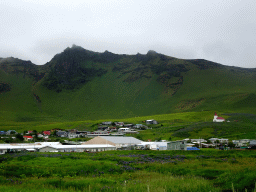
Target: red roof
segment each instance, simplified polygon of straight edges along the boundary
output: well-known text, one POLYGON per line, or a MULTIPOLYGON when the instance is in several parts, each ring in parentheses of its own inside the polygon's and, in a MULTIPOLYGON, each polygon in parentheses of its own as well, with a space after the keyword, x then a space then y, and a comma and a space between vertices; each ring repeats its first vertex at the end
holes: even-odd
POLYGON ((224 120, 225 120, 225 119, 221 117, 217 117, 217 119, 224 120))
POLYGON ((215 112, 214 116, 217 116, 217 113, 215 112))
POLYGON ((43 134, 46 135, 50 135, 51 133, 51 131, 43 131, 43 134))
POLYGON ((23 138, 29 138, 33 139, 33 137, 31 136, 23 136, 23 138))
POLYGON ((28 133, 32 133, 34 131, 28 131, 28 133))

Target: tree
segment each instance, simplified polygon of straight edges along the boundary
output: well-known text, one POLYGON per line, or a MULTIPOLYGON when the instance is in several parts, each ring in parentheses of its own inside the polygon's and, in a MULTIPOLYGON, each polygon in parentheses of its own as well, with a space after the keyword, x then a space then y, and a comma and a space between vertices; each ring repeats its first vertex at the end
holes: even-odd
POLYGON ((57 131, 56 129, 53 133, 53 136, 57 136, 57 131))
POLYGON ((160 137, 154 139, 157 141, 161 141, 163 139, 160 137))
POLYGON ((16 136, 17 139, 21 141, 24 141, 24 138, 23 137, 19 132, 16 136))
POLYGON ((11 131, 10 134, 15 134, 16 132, 15 131, 11 131))
POLYGON ((235 144, 234 143, 230 141, 229 143, 228 141, 228 147, 233 148, 235 147, 235 144))

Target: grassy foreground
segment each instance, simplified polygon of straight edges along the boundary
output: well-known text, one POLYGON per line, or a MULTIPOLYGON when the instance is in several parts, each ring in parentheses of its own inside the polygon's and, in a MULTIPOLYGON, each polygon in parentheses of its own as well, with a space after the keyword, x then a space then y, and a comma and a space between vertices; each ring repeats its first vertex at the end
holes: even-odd
POLYGON ((116 151, 97 153, 29 153, 8 154, 1 156, 0 173, 0 191, 12 192, 21 191, 107 191, 208 191, 255 191, 256 169, 256 154, 252 151, 230 151, 204 150, 202 151, 116 151))

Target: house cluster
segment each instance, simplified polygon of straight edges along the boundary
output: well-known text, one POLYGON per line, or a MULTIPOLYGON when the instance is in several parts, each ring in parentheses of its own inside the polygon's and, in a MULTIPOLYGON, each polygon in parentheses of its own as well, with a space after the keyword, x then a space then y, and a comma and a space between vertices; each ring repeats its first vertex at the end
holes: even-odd
MULTIPOLYGON (((160 142, 145 142, 133 137, 121 136, 97 136, 88 141, 84 142, 66 142, 62 144, 58 142, 46 142, 24 143, 0 144, 0 154, 4 154, 8 152, 20 152, 24 151, 35 152, 98 152, 112 150, 125 150, 129 149, 154 150, 199 150, 203 147, 212 147, 220 149, 226 149, 228 146, 229 140, 227 139, 212 138, 207 141, 204 139, 187 139, 175 141, 167 141, 163 140, 160 142)), ((233 140, 235 147, 239 147, 243 148, 256 149, 256 140, 250 140, 245 139, 241 140, 233 140)))
POLYGON ((225 149, 229 149, 230 147, 239 149, 246 149, 244 148, 252 149, 256 148, 256 140, 245 139, 237 140, 233 140, 229 141, 229 139, 219 138, 211 138, 207 140, 201 138, 199 139, 188 139, 188 138, 183 140, 177 141, 173 141, 169 142, 169 149, 172 150, 191 150, 190 148, 198 147, 201 148, 210 148, 225 149))
MULTIPOLYGON (((98 125, 98 131, 88 132, 86 134, 87 137, 106 136, 122 136, 126 134, 137 134, 139 133, 138 130, 143 130, 148 129, 148 126, 147 126, 143 124, 135 124, 129 123, 125 124, 124 122, 113 122, 109 121, 105 122, 102 122, 102 123, 98 125)), ((158 124, 157 121, 153 120, 147 120, 145 121, 147 125, 152 124, 158 124)))
MULTIPOLYGON (((56 136, 58 137, 71 139, 76 138, 90 137, 89 138, 100 136, 123 136, 126 134, 139 134, 138 130, 143 130, 148 129, 147 125, 154 124, 158 124, 157 120, 151 120, 146 120, 144 124, 136 124, 120 122, 114 122, 108 121, 100 123, 96 131, 80 131, 75 129, 67 130, 59 129, 55 129, 44 131, 43 131, 39 133, 32 131, 28 131, 25 133, 20 133, 23 137, 24 141, 34 141, 35 137, 40 138, 46 141, 50 141, 50 136, 56 136)), ((6 131, 0 131, 0 135, 12 135, 12 139, 16 139, 15 134, 17 134, 18 133, 14 130, 10 130, 6 131)), ((3 136, 2 139, 4 138, 3 136)))
MULTIPOLYGON (((24 141, 34 141, 35 136, 49 142, 50 136, 73 139, 73 138, 90 137, 91 139, 85 142, 71 142, 65 141, 65 143, 53 142, 18 143, 6 144, 0 144, 0 154, 3 154, 7 152, 17 152, 21 151, 40 152, 97 152, 111 150, 142 149, 140 150, 200 150, 200 148, 210 148, 226 149, 229 147, 256 149, 256 140, 242 139, 229 141, 229 139, 221 138, 211 138, 206 140, 202 138, 196 139, 186 139, 175 141, 167 141, 165 140, 152 142, 152 141, 145 142, 135 138, 136 137, 127 137, 126 134, 138 134, 140 130, 148 129, 148 126, 158 124, 156 120, 152 119, 150 120, 146 120, 141 124, 135 124, 120 122, 115 122, 107 121, 99 124, 96 131, 81 131, 74 129, 68 130, 54 129, 38 133, 35 131, 28 131, 23 134, 19 134, 20 137, 23 137, 24 141)), ((8 135, 12 137, 18 133, 14 130, 10 130, 8 131, 0 131, 0 135, 8 135)), ((227 121, 223 118, 218 116, 215 111, 213 122, 222 122, 227 121)))
POLYGON ((145 142, 133 137, 119 136, 97 136, 88 141, 84 142, 80 142, 75 144, 69 143, 62 144, 58 142, 46 142, 24 143, 2 144, 0 144, 0 154, 4 154, 8 152, 20 152, 24 151, 35 152, 97 152, 111 150, 116 150, 139 149, 162 150, 167 150, 167 143, 169 143, 165 141, 159 142, 145 142))

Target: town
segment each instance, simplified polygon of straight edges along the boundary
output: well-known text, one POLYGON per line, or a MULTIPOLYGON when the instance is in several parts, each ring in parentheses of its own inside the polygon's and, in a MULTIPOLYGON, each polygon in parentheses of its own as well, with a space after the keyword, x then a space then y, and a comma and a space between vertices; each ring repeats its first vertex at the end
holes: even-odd
MULTIPOLYGON (((34 131, 24 131, 23 133, 19 133, 14 130, 0 131, 1 140, 5 142, 4 144, 0 144, 0 154, 19 152, 98 152, 112 150, 199 150, 202 148, 213 148, 221 150, 238 149, 236 150, 248 149, 252 149, 256 148, 256 140, 249 139, 231 140, 224 138, 187 138, 182 140, 170 141, 165 140, 151 141, 153 140, 144 141, 140 140, 138 136, 141 130, 152 129, 149 125, 156 125, 159 123, 155 120, 152 119, 143 121, 143 124, 137 124, 118 122, 105 121, 98 124, 98 129, 94 131, 84 131, 73 129, 68 130, 58 129, 57 128, 40 132, 34 131), (125 135, 129 133, 129 137, 125 135)), ((219 117, 215 111, 213 122, 220 123, 225 121, 223 117, 219 117)))

